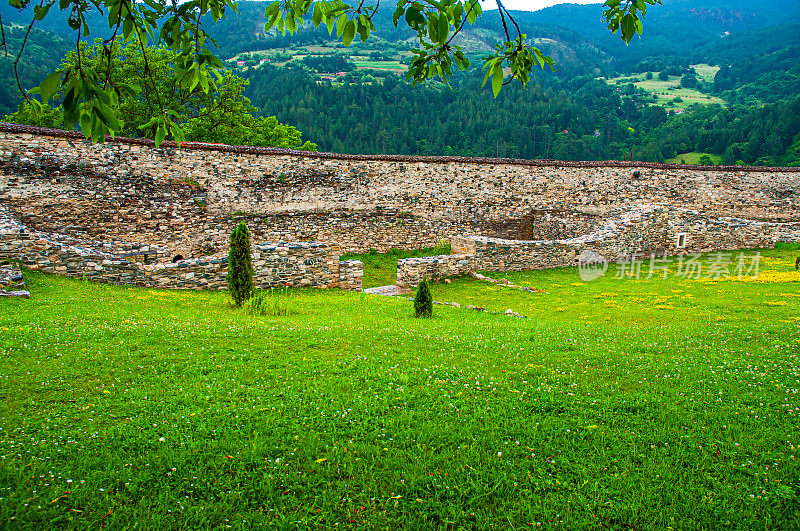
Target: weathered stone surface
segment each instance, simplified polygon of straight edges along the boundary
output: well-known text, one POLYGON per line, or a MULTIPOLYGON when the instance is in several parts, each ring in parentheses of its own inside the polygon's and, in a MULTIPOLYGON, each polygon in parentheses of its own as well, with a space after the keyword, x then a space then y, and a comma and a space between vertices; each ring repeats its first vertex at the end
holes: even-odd
MULTIPOLYGON (((23 223, 45 233, 58 233, 84 240, 140 243, 125 252, 148 253, 142 249, 151 243, 186 258, 224 253, 231 228, 238 219, 247 219, 253 241, 314 241, 339 246, 343 252, 425 247, 462 234, 514 240, 567 240, 600 229, 612 212, 655 203, 694 211, 713 218, 731 217, 775 222, 800 220, 800 169, 706 167, 634 163, 592 163, 427 157, 359 156, 303 153, 264 148, 186 143, 179 149, 168 143, 156 150, 148 141, 119 139, 102 144, 89 144, 72 133, 27 129, 0 123, 0 201, 10 206, 23 223)), ((140 254, 136 261, 154 262, 163 257, 140 254)))
MULTIPOLYGON (((610 263, 628 257, 672 256, 683 253, 687 254, 748 248, 771 248, 776 241, 800 242, 800 222, 769 222, 730 218, 713 218, 699 212, 660 205, 650 205, 611 213, 603 225, 593 232, 565 240, 509 240, 479 236, 456 237, 452 239, 452 255, 403 259, 398 261, 397 285, 415 287, 423 277, 434 279, 486 270, 493 271, 527 270, 578 265, 580 256, 586 251, 592 251, 610 263)), ((515 288, 513 284, 502 278, 499 283, 515 288)), ((483 275, 477 274, 478 279, 487 279, 483 275)))
MULTIPOLYGON (((153 287, 195 289, 226 289, 227 258, 224 254, 151 264, 129 261, 123 252, 139 246, 128 242, 109 242, 83 241, 67 236, 30 231, 12 217, 10 211, 0 203, 0 259, 18 259, 27 267, 41 271, 73 277, 84 277, 93 281, 153 287)), ((360 290, 364 264, 356 260, 340 262, 338 247, 314 242, 281 243, 264 243, 253 246, 253 255, 257 257, 254 266, 254 280, 256 287, 266 288, 278 286, 342 287, 346 289, 360 290)), ((151 244, 148 248, 159 259, 168 259, 171 255, 169 250, 151 244)))
MULTIPOLYGON (((21 273, 19 267, 6 261, 0 260, 0 295, 5 296, 11 296, 11 292, 21 290, 26 287, 21 273)), ((31 295, 26 291, 28 294, 26 298, 31 295)))

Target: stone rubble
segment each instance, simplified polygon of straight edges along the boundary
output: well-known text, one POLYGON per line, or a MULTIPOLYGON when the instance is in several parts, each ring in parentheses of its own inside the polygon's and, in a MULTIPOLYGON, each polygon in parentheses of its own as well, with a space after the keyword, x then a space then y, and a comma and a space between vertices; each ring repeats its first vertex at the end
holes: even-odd
POLYGON ((0 297, 11 297, 30 298, 30 292, 22 289, 26 287, 20 268, 16 265, 5 261, 0 261, 0 297))

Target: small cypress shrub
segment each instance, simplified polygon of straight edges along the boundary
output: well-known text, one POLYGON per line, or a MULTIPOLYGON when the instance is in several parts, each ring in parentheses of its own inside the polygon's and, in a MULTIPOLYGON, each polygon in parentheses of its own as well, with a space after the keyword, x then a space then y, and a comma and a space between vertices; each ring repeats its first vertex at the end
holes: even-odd
POLYGON ((228 260, 228 269, 226 278, 228 289, 235 305, 239 306, 251 297, 254 287, 253 277, 254 273, 251 256, 249 231, 243 220, 233 230, 230 237, 230 246, 228 260))
POLYGON ((429 318, 432 317, 433 305, 433 299, 426 278, 423 278, 418 287, 414 300, 415 317, 425 317, 429 318))

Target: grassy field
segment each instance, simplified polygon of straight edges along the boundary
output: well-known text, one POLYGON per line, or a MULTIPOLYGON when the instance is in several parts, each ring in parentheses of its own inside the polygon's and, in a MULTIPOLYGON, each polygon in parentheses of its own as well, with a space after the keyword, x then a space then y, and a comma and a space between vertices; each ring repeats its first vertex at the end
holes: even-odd
MULTIPOLYGON (((658 72, 654 72, 654 78, 647 80, 644 73, 632 76, 624 76, 606 79, 607 84, 623 86, 632 83, 637 87, 645 90, 651 94, 657 96, 657 100, 652 100, 652 104, 663 106, 670 109, 681 108, 687 108, 694 104, 706 105, 713 104, 726 105, 723 99, 705 94, 697 90, 680 87, 681 76, 671 76, 663 82, 657 78, 658 72), (683 101, 674 101, 678 96, 683 101)), ((693 65, 700 79, 707 82, 711 83, 720 67, 701 64, 693 65)))
POLYGON ((358 259, 364 261, 364 275, 362 283, 364 289, 379 286, 394 285, 397 279, 397 259, 415 257, 432 256, 451 253, 450 244, 442 244, 434 247, 412 250, 393 250, 388 253, 346 254, 341 259, 358 259))
POLYGON ((695 70, 698 75, 700 79, 707 83, 713 83, 716 75, 720 68, 719 66, 714 66, 702 63, 698 64, 690 65, 695 70))
POLYGON ((797 250, 766 251, 757 280, 613 279, 613 267, 603 279, 582 283, 575 268, 503 274, 508 280, 536 291, 522 291, 468 279, 433 285, 434 298, 521 312, 527 320, 438 305, 432 320, 415 320, 409 300, 338 291, 299 290, 289 295, 290 316, 256 318, 229 307, 224 293, 149 290, 109 286, 26 272, 31 300, 0 300, 0 520, 6 528, 199 528, 500 529, 783 529, 800 527, 800 468, 797 457, 800 374, 800 273, 793 271, 797 250))
MULTIPOLYGON (((298 48, 275 48, 266 50, 247 52, 243 54, 258 60, 266 59, 273 66, 284 66, 289 61, 275 59, 284 55, 291 55, 291 61, 300 62, 309 54, 318 55, 329 55, 340 54, 348 60, 353 62, 359 70, 366 69, 383 70, 397 74, 406 70, 408 66, 400 63, 399 58, 410 57, 410 52, 404 51, 396 52, 394 60, 371 60, 369 54, 374 51, 385 53, 387 51, 379 46, 372 48, 361 46, 356 49, 344 49, 335 46, 333 41, 327 45, 311 45, 298 48)), ((242 53, 230 58, 230 61, 238 61, 242 53)))
POLYGON ((699 164, 700 158, 704 155, 708 155, 714 164, 718 165, 722 164, 722 156, 720 155, 697 152, 690 152, 688 153, 680 154, 675 157, 666 160, 665 162, 670 163, 680 164, 685 162, 687 164, 699 164))

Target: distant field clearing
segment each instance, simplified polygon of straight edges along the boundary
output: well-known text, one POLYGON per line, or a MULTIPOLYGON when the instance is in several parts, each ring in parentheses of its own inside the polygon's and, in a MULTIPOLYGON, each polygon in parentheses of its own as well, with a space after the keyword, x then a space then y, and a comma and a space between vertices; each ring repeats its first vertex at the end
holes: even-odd
POLYGON ((680 154, 675 157, 666 160, 667 163, 682 164, 680 163, 693 164, 699 164, 700 158, 707 154, 715 165, 722 165, 722 156, 718 155, 698 152, 690 152, 688 153, 680 154))
MULTIPOLYGON (((653 79, 646 79, 645 73, 628 76, 622 76, 604 80, 610 85, 615 85, 623 87, 632 82, 636 87, 646 91, 658 99, 651 99, 651 104, 663 106, 669 109, 681 108, 685 109, 694 104, 708 105, 713 104, 725 105, 725 101, 718 97, 706 94, 697 90, 686 88, 680 86, 681 76, 670 76, 664 81, 658 79, 658 72, 653 72, 653 79), (677 97, 682 101, 674 101, 677 97)), ((712 82, 720 67, 703 64, 693 65, 700 79, 706 82, 712 82)))

